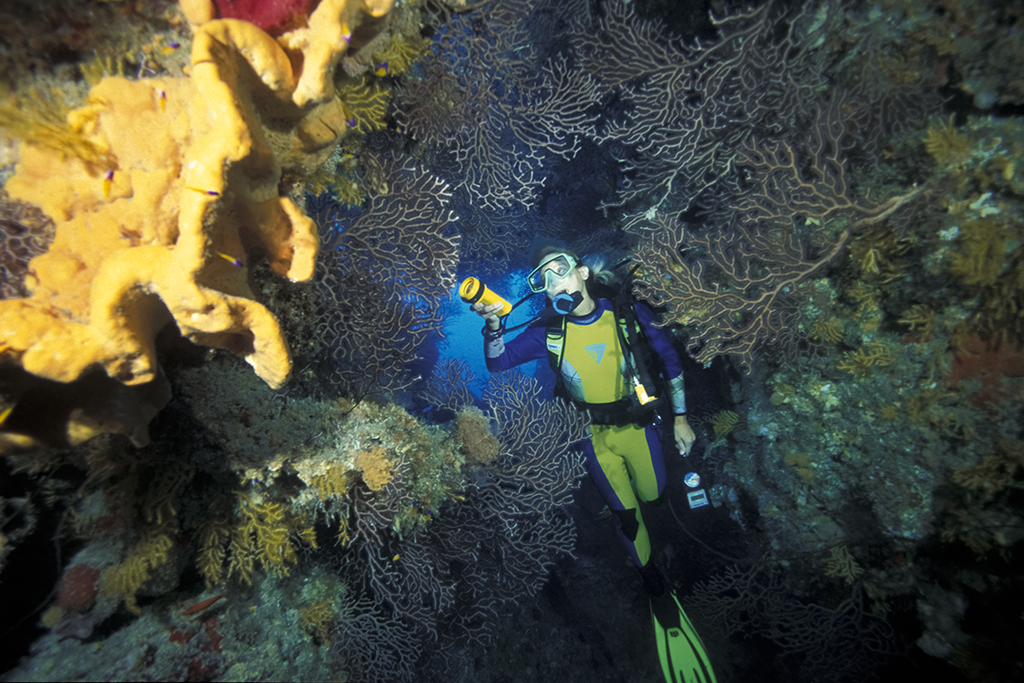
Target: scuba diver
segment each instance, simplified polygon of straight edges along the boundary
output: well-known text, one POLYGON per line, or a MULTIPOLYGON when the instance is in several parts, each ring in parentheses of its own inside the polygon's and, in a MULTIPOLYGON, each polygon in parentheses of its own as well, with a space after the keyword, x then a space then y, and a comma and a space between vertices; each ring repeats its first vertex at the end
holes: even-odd
POLYGON ((696 438, 688 424, 681 363, 667 333, 655 325, 655 313, 632 299, 628 277, 616 296, 611 286, 615 274, 596 262, 589 268, 571 250, 549 245, 535 248, 527 281, 533 294, 545 292, 553 313, 541 315, 506 345, 503 337, 504 327, 498 311, 508 312, 507 302, 473 304, 473 309, 487 321, 483 329, 487 368, 497 373, 530 361, 547 358, 557 378, 556 394, 568 399, 592 416, 591 438, 581 443, 586 467, 607 505, 601 519, 613 515, 617 532, 639 572, 650 601, 660 660, 666 681, 694 683, 716 680, 701 640, 651 556, 650 538, 639 509, 638 499, 657 506, 663 498, 666 475, 657 394, 649 369, 651 351, 661 361, 668 383, 675 444, 684 457, 688 454, 696 438))

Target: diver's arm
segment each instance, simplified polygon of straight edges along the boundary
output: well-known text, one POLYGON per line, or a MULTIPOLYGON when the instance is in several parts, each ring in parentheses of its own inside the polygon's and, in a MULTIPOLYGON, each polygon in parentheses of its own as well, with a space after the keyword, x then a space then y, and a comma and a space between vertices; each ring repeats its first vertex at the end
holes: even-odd
POLYGON ((662 363, 668 379, 672 407, 674 415, 683 415, 687 412, 683 374, 681 362, 669 336, 664 329, 655 325, 656 317, 652 310, 643 304, 637 304, 635 308, 638 320, 643 327, 644 331, 650 343, 651 351, 658 356, 662 363))
POLYGON ((506 345, 501 334, 500 324, 496 312, 501 309, 501 304, 482 306, 476 303, 472 308, 485 319, 484 338, 485 358, 487 367, 490 372, 500 372, 533 360, 544 359, 547 355, 545 343, 545 323, 537 321, 528 327, 506 345))
POLYGON ((547 352, 545 344, 545 325, 532 324, 507 343, 499 336, 495 340, 489 329, 485 336, 485 359, 488 370, 492 372, 500 372, 533 360, 539 360, 547 357, 547 352))
POLYGON ((669 379, 668 381, 670 397, 674 419, 674 436, 677 447, 684 456, 688 454, 695 440, 695 435, 687 420, 686 414, 687 410, 684 381, 681 362, 668 334, 663 329, 655 325, 655 315, 646 305, 638 304, 636 308, 638 320, 643 326, 652 350, 661 360, 669 379))
POLYGON ((670 397, 674 416, 674 436, 676 444, 683 456, 687 456, 695 440, 695 435, 687 420, 685 393, 682 372, 676 377, 669 381, 670 397))

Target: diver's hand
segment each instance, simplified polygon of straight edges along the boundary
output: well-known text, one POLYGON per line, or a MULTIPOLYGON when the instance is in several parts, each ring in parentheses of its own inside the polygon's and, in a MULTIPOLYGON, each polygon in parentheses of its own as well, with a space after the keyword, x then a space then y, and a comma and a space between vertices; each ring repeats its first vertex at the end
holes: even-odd
POLYGON ((503 304, 497 303, 486 305, 481 302, 479 302, 472 305, 472 309, 485 319, 489 328, 496 331, 500 328, 500 321, 497 312, 502 309, 503 304))
POLYGON ((676 444, 680 452, 684 457, 688 455, 695 440, 695 435, 692 429, 688 424, 687 419, 685 415, 679 415, 675 417, 674 426, 674 435, 676 444))

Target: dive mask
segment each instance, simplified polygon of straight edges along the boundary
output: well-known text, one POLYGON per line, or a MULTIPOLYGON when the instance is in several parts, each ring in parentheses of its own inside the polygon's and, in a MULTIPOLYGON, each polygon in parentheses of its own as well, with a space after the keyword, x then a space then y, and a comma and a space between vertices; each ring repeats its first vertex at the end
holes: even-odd
POLYGON ((578 266, 577 261, 570 255, 563 253, 554 253, 547 256, 527 277, 527 281, 532 292, 537 293, 543 292, 548 289, 551 280, 565 278, 572 270, 578 266))

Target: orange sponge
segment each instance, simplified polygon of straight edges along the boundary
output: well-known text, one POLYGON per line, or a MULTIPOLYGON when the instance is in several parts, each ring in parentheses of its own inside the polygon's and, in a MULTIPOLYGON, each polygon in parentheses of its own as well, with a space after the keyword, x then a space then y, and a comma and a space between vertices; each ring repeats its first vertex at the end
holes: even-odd
POLYGON ((153 341, 159 329, 173 318, 187 338, 240 352, 271 386, 279 386, 289 377, 289 354, 275 319, 253 296, 246 277, 246 262, 260 252, 268 255, 275 270, 297 281, 310 278, 317 245, 315 226, 286 198, 276 197, 280 168, 253 144, 241 113, 224 104, 233 95, 219 82, 219 93, 196 78, 133 81, 109 77, 93 88, 88 106, 71 113, 74 122, 118 161, 112 170, 95 169, 75 158, 63 159, 55 152, 23 144, 17 173, 6 185, 12 197, 39 206, 58 223, 51 250, 33 260, 27 285, 31 298, 0 301, 0 333, 6 341, 6 356, 18 359, 26 370, 43 377, 69 383, 95 364, 127 384, 145 383, 154 377, 156 362, 153 341), (241 185, 236 192, 225 180, 232 171, 241 185))
MULTIPOLYGON (((247 270, 253 259, 266 258, 276 272, 296 282, 311 278, 318 246, 315 224, 291 201, 278 193, 284 167, 300 175, 322 165, 343 133, 344 106, 329 94, 332 67, 347 46, 348 26, 363 13, 379 16, 387 12, 394 0, 323 0, 314 12, 300 42, 306 59, 290 57, 278 42, 254 25, 238 20, 209 20, 195 28, 190 77, 143 79, 105 78, 92 89, 87 105, 71 112, 67 122, 112 161, 107 168, 28 143, 22 144, 16 173, 5 186, 12 198, 38 206, 58 224, 50 250, 32 260, 25 284, 29 298, 0 300, 0 361, 20 363, 29 373, 66 383, 97 366, 125 384, 142 384, 156 377, 155 335, 171 319, 191 341, 238 352, 272 388, 287 382, 292 364, 276 318, 253 296, 247 270), (293 63, 302 66, 299 79, 293 72, 293 63)), ((197 11, 196 24, 206 16, 197 11)))

